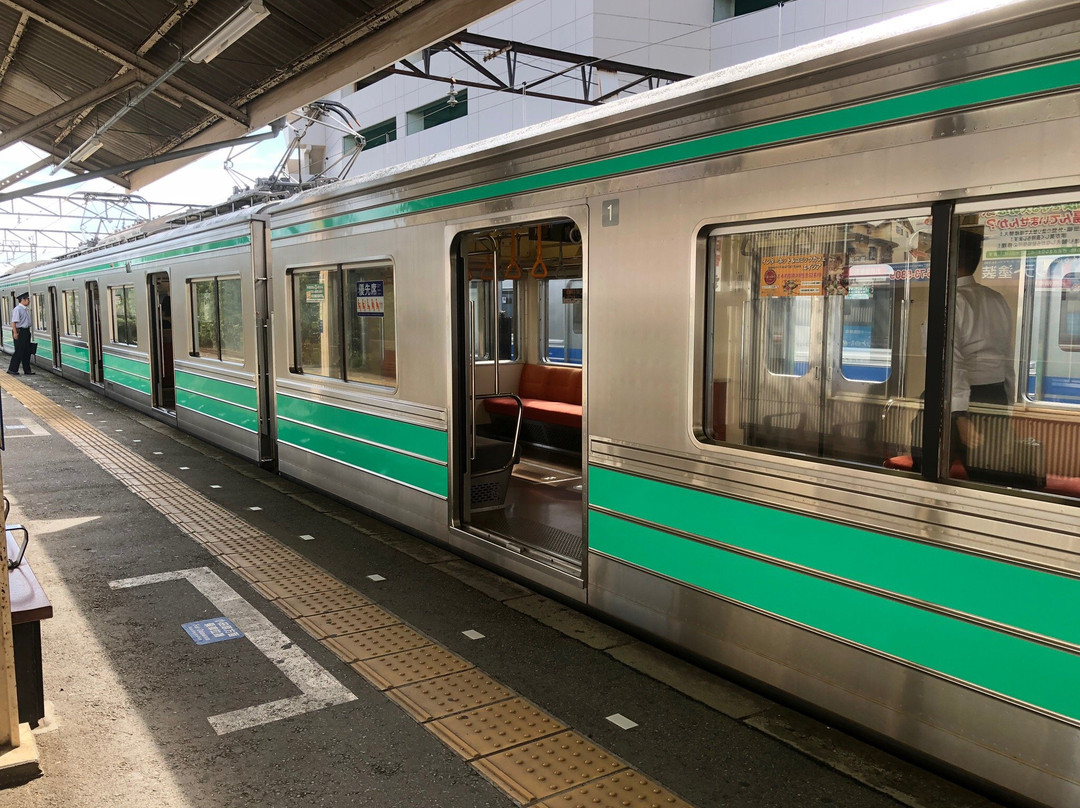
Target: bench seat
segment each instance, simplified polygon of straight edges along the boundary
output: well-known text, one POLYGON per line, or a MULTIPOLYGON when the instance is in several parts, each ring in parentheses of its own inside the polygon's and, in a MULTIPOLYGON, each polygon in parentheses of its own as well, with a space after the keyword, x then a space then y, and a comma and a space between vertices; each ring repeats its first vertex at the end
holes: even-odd
MULTIPOLYGON (((525 364, 522 370, 518 394, 521 399, 523 408, 522 417, 526 420, 555 424, 580 430, 582 426, 582 372, 580 368, 545 365, 525 364)), ((507 398, 484 399, 484 407, 488 413, 517 417, 517 404, 513 399, 507 398)))

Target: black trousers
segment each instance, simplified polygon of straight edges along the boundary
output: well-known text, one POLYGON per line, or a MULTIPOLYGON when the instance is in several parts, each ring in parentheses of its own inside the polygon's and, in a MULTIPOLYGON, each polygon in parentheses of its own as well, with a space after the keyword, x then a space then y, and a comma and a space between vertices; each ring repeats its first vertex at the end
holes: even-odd
POLYGON ((24 373, 31 373, 30 356, 31 331, 27 328, 19 329, 19 334, 15 341, 14 348, 14 353, 11 360, 8 371, 10 373, 16 373, 21 362, 24 373))
MULTIPOLYGON (((984 403, 1006 405, 1010 404, 1005 381, 982 385, 972 385, 970 389, 970 401, 974 403, 984 403)), ((911 424, 911 454, 913 458, 913 468, 917 471, 921 470, 922 454, 922 443, 923 413, 919 412, 911 424)), ((956 423, 956 419, 967 414, 966 412, 952 413, 950 445, 954 459, 958 460, 966 465, 967 448, 961 439, 956 423)))

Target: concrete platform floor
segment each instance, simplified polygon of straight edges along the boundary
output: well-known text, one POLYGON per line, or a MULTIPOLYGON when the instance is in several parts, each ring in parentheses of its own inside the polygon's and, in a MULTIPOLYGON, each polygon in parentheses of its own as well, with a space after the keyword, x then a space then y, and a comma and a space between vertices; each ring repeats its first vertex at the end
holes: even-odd
POLYGON ((2 457, 5 492, 13 504, 11 519, 28 525, 32 539, 27 556, 53 603, 56 616, 43 625, 45 690, 52 712, 36 733, 44 775, 0 794, 6 808, 105 808, 267 806, 428 806, 471 808, 517 805, 514 799, 261 594, 258 588, 59 433, 53 422, 19 403, 40 392, 122 449, 127 450, 280 544, 284 564, 291 550, 537 707, 698 808, 794 806, 992 808, 987 799, 661 651, 515 583, 83 389, 38 370, 37 376, 2 382, 7 447, 2 457), (326 705, 279 717, 267 708, 256 724, 218 734, 210 720, 270 703, 297 704, 297 676, 322 677, 326 705), (260 628, 245 638, 197 645, 181 625, 220 616, 225 610, 260 628), (134 588, 115 588, 110 581, 202 569, 225 590, 197 588, 190 578, 176 577, 134 588), (625 730, 607 718, 617 713, 637 724, 625 730), (284 636, 269 654, 264 639, 284 636))

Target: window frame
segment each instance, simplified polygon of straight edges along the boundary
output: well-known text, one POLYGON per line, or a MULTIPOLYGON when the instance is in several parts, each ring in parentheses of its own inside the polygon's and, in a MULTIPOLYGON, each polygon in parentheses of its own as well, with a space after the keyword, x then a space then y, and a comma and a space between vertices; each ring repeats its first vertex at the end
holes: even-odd
POLYGON ((387 255, 333 263, 323 263, 287 267, 286 272, 290 318, 290 362, 288 370, 290 374, 361 386, 375 392, 391 394, 397 390, 399 377, 397 366, 397 266, 393 258, 387 255), (353 313, 345 301, 356 301, 356 296, 347 288, 349 272, 368 268, 389 270, 390 284, 393 291, 392 308, 383 312, 384 318, 389 314, 393 321, 392 343, 394 347, 394 374, 392 379, 383 375, 383 383, 349 377, 349 351, 347 341, 346 318, 353 313), (297 275, 316 273, 327 273, 327 277, 337 277, 337 287, 336 311, 337 317, 337 373, 325 374, 305 370, 302 363, 301 322, 300 306, 302 302, 297 293, 297 275))
POLYGON ((551 337, 549 329, 549 287, 551 282, 560 280, 568 283, 575 282, 579 283, 582 295, 578 310, 580 314, 580 330, 574 332, 573 325, 578 321, 571 317, 571 334, 580 335, 582 346, 584 352, 584 271, 579 276, 562 278, 555 276, 551 276, 541 279, 538 288, 538 347, 537 347, 540 363, 563 367, 583 367, 583 359, 576 362, 569 361, 571 346, 564 344, 564 361, 560 362, 550 358, 549 346, 551 337))
POLYGON ((48 322, 45 298, 45 293, 33 293, 31 299, 32 321, 32 330, 41 333, 48 333, 48 322))
POLYGON ((61 290, 61 296, 64 324, 64 336, 83 338, 83 329, 81 300, 78 296, 79 289, 61 290), (70 314, 75 310, 74 331, 68 329, 72 321, 70 314))
POLYGON ((220 285, 222 281, 240 281, 241 303, 240 318, 243 323, 243 276, 238 273, 228 273, 223 275, 196 276, 186 279, 188 292, 187 299, 189 310, 189 326, 190 330, 189 355, 195 357, 227 364, 241 365, 245 363, 246 340, 243 326, 240 331, 241 340, 239 358, 224 355, 221 324, 222 320, 220 285), (215 318, 214 327, 216 355, 205 353, 201 350, 199 342, 199 331, 198 308, 196 302, 197 284, 208 282, 213 284, 215 318))
POLYGON ((135 302, 135 284, 121 284, 107 287, 109 298, 110 320, 110 342, 114 344, 134 347, 138 346, 137 312, 135 302), (120 339, 116 308, 116 299, 114 295, 114 290, 122 290, 121 295, 123 300, 125 324, 134 322, 135 328, 135 342, 129 342, 120 339))

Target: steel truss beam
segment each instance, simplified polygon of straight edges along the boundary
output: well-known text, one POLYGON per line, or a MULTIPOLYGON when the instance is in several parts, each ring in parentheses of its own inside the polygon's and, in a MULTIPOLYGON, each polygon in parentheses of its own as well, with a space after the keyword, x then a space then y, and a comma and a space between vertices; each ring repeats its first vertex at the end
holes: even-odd
POLYGON ((470 33, 465 31, 422 50, 420 66, 402 58, 397 65, 378 72, 359 84, 367 86, 391 75, 402 75, 487 90, 527 95, 533 97, 590 105, 599 105, 630 89, 644 84, 650 89, 689 78, 689 75, 571 53, 564 51, 470 33), (431 56, 444 51, 481 74, 487 81, 471 81, 449 76, 435 75, 431 70, 431 56), (552 72, 534 81, 517 83, 520 55, 567 65, 564 69, 552 72), (636 78, 605 93, 592 96, 594 71, 619 73, 636 78), (577 73, 580 80, 581 95, 541 92, 535 88, 572 73, 577 73), (500 77, 481 62, 505 57, 507 79, 500 77), (465 44, 486 48, 490 52, 479 61, 464 49, 465 44))

